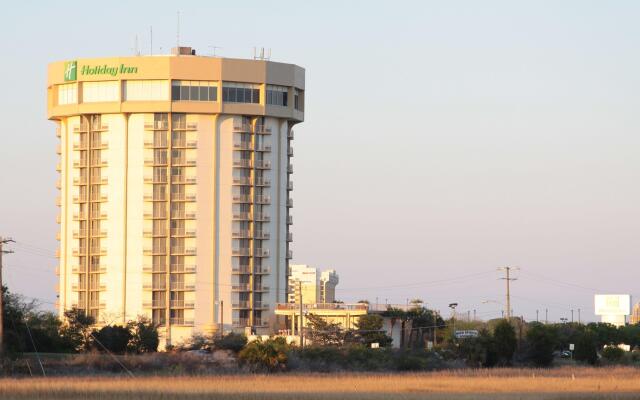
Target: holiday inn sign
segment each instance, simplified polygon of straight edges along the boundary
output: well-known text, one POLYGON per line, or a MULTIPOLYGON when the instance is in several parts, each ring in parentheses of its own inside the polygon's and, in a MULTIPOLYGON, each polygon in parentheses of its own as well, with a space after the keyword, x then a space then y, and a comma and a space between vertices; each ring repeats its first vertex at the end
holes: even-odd
MULTIPOLYGON (((93 66, 89 65, 83 65, 79 70, 81 76, 98 75, 108 75, 114 77, 120 75, 133 74, 137 74, 139 68, 137 67, 128 66, 124 64, 116 65, 110 65, 104 64, 102 65, 97 65, 93 66)), ((64 65, 64 81, 73 81, 77 80, 78 68, 77 61, 67 61, 64 65)))

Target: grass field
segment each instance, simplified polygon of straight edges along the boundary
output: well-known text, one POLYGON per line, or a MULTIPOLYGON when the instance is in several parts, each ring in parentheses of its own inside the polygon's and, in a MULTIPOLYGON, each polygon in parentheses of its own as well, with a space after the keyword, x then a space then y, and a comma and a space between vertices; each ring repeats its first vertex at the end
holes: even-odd
POLYGON ((348 373, 323 374, 228 375, 193 377, 182 376, 170 377, 84 377, 0 379, 0 399, 251 399, 345 399, 349 400, 364 399, 585 399, 640 399, 640 369, 630 368, 559 368, 548 370, 516 369, 466 370, 412 374, 358 374, 348 373))

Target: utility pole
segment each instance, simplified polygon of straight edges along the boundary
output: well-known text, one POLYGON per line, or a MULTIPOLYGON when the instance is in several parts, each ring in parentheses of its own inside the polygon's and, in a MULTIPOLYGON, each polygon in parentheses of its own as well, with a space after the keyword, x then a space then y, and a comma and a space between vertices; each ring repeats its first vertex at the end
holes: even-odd
POLYGON ((303 322, 303 308, 302 287, 302 281, 298 281, 299 298, 300 320, 299 330, 300 334, 300 344, 302 349, 304 349, 304 343, 303 322))
POLYGON ((548 309, 545 309, 545 324, 548 324, 548 309))
POLYGON ((9 254, 14 252, 10 250, 4 250, 3 245, 14 241, 9 238, 4 238, 0 237, 0 362, 4 356, 4 339, 3 341, 4 333, 3 325, 4 323, 3 319, 4 311, 4 295, 2 275, 2 266, 3 268, 2 258, 3 254, 9 254))
POLYGON ((574 321, 574 311, 575 310, 571 309, 571 323, 575 322, 574 321))
POLYGON ((477 320, 476 315, 476 309, 474 309, 473 312, 473 320, 475 321, 477 320))
POLYGON ((577 309, 578 315, 578 322, 580 325, 581 321, 581 309, 579 308, 577 309))
POLYGON ((536 322, 539 322, 539 311, 540 310, 536 309, 536 322))
POLYGON ((220 308, 221 326, 221 331, 220 329, 221 337, 225 336, 224 335, 224 300, 220 300, 220 308))
POLYGON ((518 270, 518 267, 511 267, 502 267, 497 270, 502 270, 506 272, 506 277, 500 279, 506 280, 506 319, 510 321, 512 312, 511 310, 510 289, 510 282, 518 279, 516 278, 511 278, 510 275, 511 270, 518 270))

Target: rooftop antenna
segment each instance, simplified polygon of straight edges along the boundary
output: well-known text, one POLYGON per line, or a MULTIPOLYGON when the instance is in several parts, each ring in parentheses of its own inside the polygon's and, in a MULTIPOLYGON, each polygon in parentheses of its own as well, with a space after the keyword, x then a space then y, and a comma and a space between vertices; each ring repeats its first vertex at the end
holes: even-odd
POLYGON ((221 49, 221 47, 211 45, 207 46, 212 49, 212 56, 215 57, 216 57, 216 49, 221 49))
POLYGON ((180 47, 180 11, 177 11, 177 23, 176 42, 176 47, 180 47))

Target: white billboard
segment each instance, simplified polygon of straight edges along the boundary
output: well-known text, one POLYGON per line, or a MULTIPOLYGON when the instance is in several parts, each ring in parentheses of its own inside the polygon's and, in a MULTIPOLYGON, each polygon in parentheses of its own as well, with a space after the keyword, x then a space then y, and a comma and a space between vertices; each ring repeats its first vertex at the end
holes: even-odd
POLYGON ((614 295, 595 295, 595 314, 601 316, 625 316, 630 314, 631 302, 631 296, 623 294, 616 294, 614 295))

